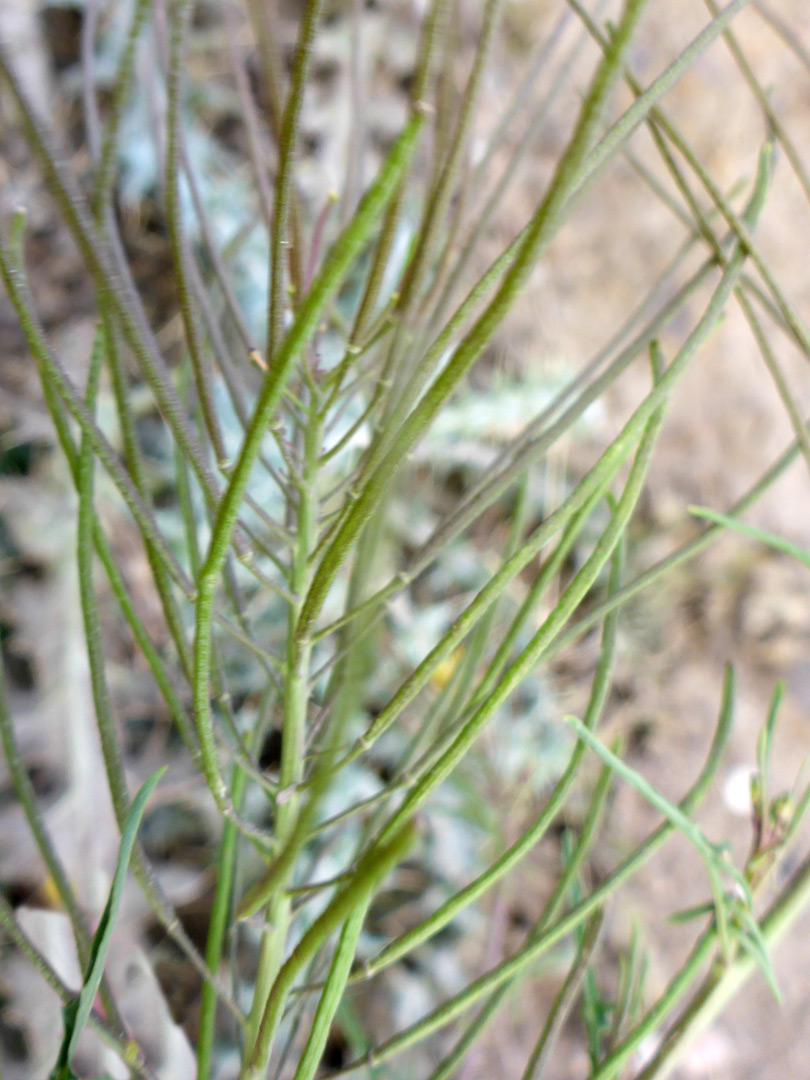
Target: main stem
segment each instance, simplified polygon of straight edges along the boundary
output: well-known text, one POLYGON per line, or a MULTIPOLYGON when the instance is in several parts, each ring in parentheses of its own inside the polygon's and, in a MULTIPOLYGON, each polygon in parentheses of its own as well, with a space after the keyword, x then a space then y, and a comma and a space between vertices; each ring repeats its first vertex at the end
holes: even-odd
MULTIPOLYGON (((319 402, 313 398, 310 403, 307 425, 304 432, 304 460, 298 494, 297 540, 293 557, 291 587, 294 599, 290 605, 288 618, 287 659, 284 688, 280 788, 293 790, 303 777, 307 711, 312 643, 309 637, 302 639, 297 636, 296 630, 304 597, 309 586, 312 569, 311 556, 316 543, 318 510, 317 473, 321 442, 319 402)), ((253 1053, 258 1029, 271 990, 284 959, 284 951, 292 916, 292 901, 288 891, 281 887, 275 889, 266 909, 266 925, 262 939, 253 1000, 246 1028, 244 1060, 248 1061, 253 1053)), ((293 834, 300 807, 300 794, 278 804, 275 834, 279 851, 283 849, 293 834)))

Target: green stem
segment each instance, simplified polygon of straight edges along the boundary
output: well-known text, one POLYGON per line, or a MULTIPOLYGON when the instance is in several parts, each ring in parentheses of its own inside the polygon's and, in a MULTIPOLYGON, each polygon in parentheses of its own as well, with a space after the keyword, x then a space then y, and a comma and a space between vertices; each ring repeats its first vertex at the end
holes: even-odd
MULTIPOLYGON (((367 600, 314 634, 315 641, 327 636, 351 619, 368 615, 384 601, 406 586, 482 513, 490 506, 566 431, 662 330, 704 281, 714 267, 714 261, 709 259, 703 265, 637 336, 619 354, 604 373, 587 386, 570 406, 554 421, 554 416, 584 380, 580 375, 563 390, 556 400, 535 419, 501 456, 495 467, 494 475, 489 473, 474 487, 459 507, 443 520, 430 539, 417 553, 406 574, 399 574, 367 600)), ((604 349, 589 362, 584 374, 592 374, 612 350, 604 349)))
POLYGON ((115 174, 116 156, 119 150, 120 129, 127 97, 130 92, 138 43, 154 4, 154 0, 137 0, 116 75, 107 120, 104 128, 94 180, 92 202, 94 214, 100 222, 104 210, 109 204, 115 174))
MULTIPOLYGON (((283 960, 284 948, 292 918, 292 901, 286 887, 295 869, 298 852, 306 837, 298 835, 296 828, 300 812, 299 799, 295 797, 277 803, 275 835, 280 851, 267 874, 249 892, 239 908, 252 898, 251 911, 267 907, 266 923, 261 942, 258 968, 246 1033, 245 1060, 251 1055, 270 992, 283 960)), ((300 610, 300 599, 290 606, 288 618, 287 657, 283 699, 282 746, 279 782, 281 788, 295 787, 303 777, 312 643, 297 640, 295 630, 300 610)), ((291 588, 296 597, 304 596, 311 574, 311 553, 315 543, 319 501, 318 478, 318 459, 321 447, 321 426, 319 416, 319 401, 313 396, 304 435, 304 454, 302 483, 299 496, 296 530, 297 539, 293 557, 291 588)))
MULTIPOLYGON (((738 992, 758 967, 755 958, 746 952, 741 952, 730 965, 724 967, 720 973, 712 975, 667 1036, 657 1054, 639 1076, 637 1080, 665 1080, 687 1047, 712 1021, 738 992)), ((810 858, 806 858, 761 920, 760 931, 769 951, 773 949, 810 905, 810 858)), ((674 1000, 666 1011, 661 1015, 668 1015, 674 1000)))
MULTIPOLYGON (((574 850, 566 861, 564 871, 527 940, 539 937, 561 906, 584 860, 591 850, 598 828, 601 823, 611 780, 610 769, 603 768, 595 785, 588 810, 574 850)), ((460 1041, 430 1080, 447 1080, 453 1075, 454 1064, 460 1061, 475 1038, 480 1036, 511 988, 512 983, 506 981, 488 999, 460 1041)), ((595 947, 597 929, 601 922, 601 911, 592 916, 590 931, 593 935, 593 947, 595 947)), ((582 948, 575 958, 564 987, 578 970, 582 953, 582 948)), ((540 1046, 547 1042, 552 1013, 544 1031, 545 1039, 541 1038, 540 1046)), ((584 748, 583 744, 577 743, 575 754, 584 748)))
MULTIPOLYGON (((542 837, 555 819, 568 797, 585 754, 585 744, 578 740, 565 771, 556 784, 545 806, 534 823, 521 838, 481 875, 461 890, 431 915, 391 943, 364 965, 363 977, 372 975, 393 963, 439 931, 494 885, 520 861, 542 837)), ((612 613, 612 617, 605 620, 600 656, 592 683, 584 721, 589 729, 595 729, 604 707, 611 684, 618 618, 617 613, 612 613)), ((619 586, 622 544, 614 552, 608 589, 613 593, 619 586)), ((553 914, 553 908, 547 912, 547 919, 553 914)))
POLYGON ((239 1080, 263 1080, 272 1043, 286 1000, 298 974, 327 940, 361 905, 365 905, 393 868, 404 856, 415 840, 416 832, 413 825, 409 823, 391 838, 389 843, 368 853, 358 862, 350 882, 333 900, 307 931, 279 972, 271 990, 261 1022, 252 1056, 241 1071, 239 1080))
MULTIPOLYGON (((97 725, 112 804, 119 829, 123 829, 129 808, 129 800, 115 719, 106 678, 102 631, 93 579, 93 539, 95 515, 93 510, 94 470, 93 452, 96 448, 90 430, 85 428, 78 460, 77 483, 79 498, 77 553, 80 599, 90 671, 91 686, 97 725)), ((137 844, 132 859, 133 871, 141 888, 160 921, 196 969, 206 978, 210 977, 207 967, 157 885, 141 848, 137 844)), ((241 1015, 228 994, 220 990, 221 995, 240 1019, 241 1015)))
POLYGON ((576 999, 597 945, 602 924, 602 912, 597 912, 584 929, 582 941, 564 981, 549 1010, 546 1021, 524 1069, 521 1080, 532 1080, 536 1077, 540 1077, 555 1039, 561 1030, 576 999))
MULTIPOLYGON (((569 912, 535 939, 530 940, 512 956, 495 967, 434 1011, 363 1058, 341 1069, 336 1075, 347 1074, 363 1066, 379 1064, 417 1042, 454 1019, 484 996, 516 977, 529 965, 576 929, 604 904, 606 900, 637 872, 672 834, 674 826, 666 820, 645 839, 607 878, 569 912)), ((720 764, 731 730, 734 682, 732 670, 727 668, 721 707, 717 727, 704 767, 690 790, 678 805, 684 813, 691 814, 705 793, 720 764)))
MULTIPOLYGON (((323 0, 306 0, 299 30, 299 34, 290 86, 282 120, 279 141, 279 160, 276 178, 271 234, 270 289, 268 311, 268 356, 270 366, 274 364, 274 356, 281 334, 283 314, 284 270, 284 248, 287 243, 287 226, 300 115, 311 58, 313 40, 323 0)), ((296 254, 300 263, 301 252, 296 254)))
POLYGON ((177 0, 169 6, 171 27, 167 84, 165 188, 166 214, 175 283, 196 390, 206 432, 220 465, 228 463, 214 403, 209 363, 205 356, 187 272, 189 253, 183 227, 180 185, 180 153, 187 37, 195 6, 194 0, 177 0))
MULTIPOLYGON (((627 422, 621 433, 588 475, 598 484, 603 477, 612 475, 638 437, 641 429, 660 413, 663 402, 685 370, 698 348, 714 328, 730 295, 740 276, 745 259, 745 249, 738 242, 721 279, 701 319, 665 372, 657 379, 652 391, 627 422)), ((559 620, 574 612, 577 602, 571 586, 566 594, 566 604, 558 606, 535 637, 534 642, 510 668, 489 701, 485 701, 465 725, 454 744, 460 750, 466 739, 464 733, 478 730, 509 691, 512 679, 510 674, 529 669, 536 663, 562 629, 559 620)), ((759 175, 746 212, 746 218, 753 224, 761 211, 770 176, 770 157, 766 149, 761 158, 759 175)), ((406 807, 419 805, 431 786, 451 761, 451 746, 435 765, 406 798, 400 813, 404 813, 406 807)), ((578 499, 587 497, 588 490, 581 483, 574 495, 578 499)), ((605 560, 610 555, 596 551, 592 558, 605 560)))
POLYGON ((571 200, 586 188, 639 124, 643 122, 657 101, 749 0, 734 0, 686 49, 592 148, 592 143, 609 94, 622 72, 625 52, 647 0, 628 0, 620 23, 591 84, 575 130, 544 199, 522 237, 519 251, 492 301, 456 349, 447 364, 398 431, 394 443, 357 494, 320 561, 303 608, 300 633, 308 632, 318 615, 337 572, 350 551, 357 534, 389 486, 394 474, 463 376, 467 373, 517 298, 534 265, 547 248, 570 209, 571 200))
POLYGON ((218 805, 229 813, 229 797, 217 761, 211 721, 209 695, 212 619, 217 582, 252 468, 260 451, 266 429, 274 414, 295 364, 317 328, 321 315, 361 250, 414 152, 424 119, 417 113, 410 120, 392 149, 374 184, 366 193, 353 219, 334 244, 276 355, 266 377, 237 462, 218 508, 208 552, 198 583, 194 652, 194 714, 208 783, 218 805))
POLYGON ((198 477, 209 502, 215 502, 218 494, 215 481, 206 465, 203 451, 194 437, 147 319, 124 254, 117 229, 110 229, 108 218, 106 235, 98 229, 82 194, 67 168, 60 167, 63 158, 27 97, 6 50, 0 41, 0 72, 5 79, 19 108, 27 143, 35 153, 43 169, 49 189, 93 277, 97 292, 108 303, 134 353, 164 417, 198 477))
POLYGON ((356 951, 357 943, 371 898, 369 894, 351 913, 342 929, 326 982, 319 1001, 305 1047, 301 1054, 293 1080, 311 1080, 317 1069, 347 982, 356 951))
MULTIPOLYGON (((233 906, 233 886, 239 835, 236 825, 230 821, 225 821, 216 861, 216 888, 210 917, 205 954, 206 965, 215 977, 218 973, 233 906)), ((216 1027, 218 996, 214 986, 205 981, 202 988, 197 1043, 197 1080, 209 1080, 216 1027)), ((231 785, 235 807, 240 810, 247 783, 247 774, 236 764, 233 769, 231 785)))
POLYGON ((470 127, 478 104, 483 76, 486 70, 502 6, 503 0, 487 0, 484 10, 482 24, 477 35, 476 50, 450 145, 440 172, 433 186, 417 234, 419 242, 399 288, 398 308, 406 322, 418 297, 431 263, 449 202, 452 195, 464 152, 468 146, 470 127))
POLYGON ((591 587, 605 562, 609 559, 619 540, 637 501, 662 418, 660 411, 652 417, 644 434, 626 485, 611 521, 585 564, 526 649, 504 674, 498 687, 487 702, 483 703, 463 726, 447 748, 406 796, 398 810, 391 817, 370 850, 383 843, 406 822, 463 757, 497 710, 531 670, 535 668, 547 646, 591 587))
POLYGON ((57 390, 64 405, 80 426, 95 454, 103 464, 118 489, 144 537, 156 548, 170 573, 187 595, 193 595, 193 587, 157 528, 151 511, 120 464, 113 449, 88 412, 77 390, 66 374, 61 364, 48 348, 34 312, 32 300, 22 270, 5 244, 0 243, 0 272, 26 337, 27 342, 36 360, 42 382, 50 381, 57 390))

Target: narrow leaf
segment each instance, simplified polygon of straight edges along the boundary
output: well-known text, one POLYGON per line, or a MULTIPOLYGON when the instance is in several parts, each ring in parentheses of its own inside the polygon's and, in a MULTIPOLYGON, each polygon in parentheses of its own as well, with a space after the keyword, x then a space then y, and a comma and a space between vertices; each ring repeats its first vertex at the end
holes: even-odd
POLYGON ((92 942, 88 968, 81 991, 64 1009, 65 1032, 56 1065, 50 1076, 50 1080, 71 1080, 74 1076, 69 1065, 82 1031, 88 1020, 100 984, 111 939, 114 921, 122 898, 126 875, 134 847, 137 832, 149 797, 165 771, 165 766, 150 775, 136 795, 127 814, 122 834, 117 863, 108 899, 92 942))
POLYGON ((764 544, 795 558, 810 569, 810 553, 789 541, 774 534, 744 523, 732 517, 717 512, 705 507, 690 506, 689 510, 692 515, 722 526, 757 540, 764 544))

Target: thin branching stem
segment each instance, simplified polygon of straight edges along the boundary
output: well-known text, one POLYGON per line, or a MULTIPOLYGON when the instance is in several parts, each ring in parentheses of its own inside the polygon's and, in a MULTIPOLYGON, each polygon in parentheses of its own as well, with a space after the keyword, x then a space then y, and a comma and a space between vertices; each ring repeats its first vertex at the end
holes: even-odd
MULTIPOLYGON (((741 871, 705 835, 692 814, 717 770, 732 724, 733 677, 727 670, 717 728, 702 772, 681 802, 669 802, 598 730, 609 698, 621 607, 732 528, 808 562, 806 551, 737 520, 802 453, 810 472, 810 431, 770 336, 776 326, 810 358, 810 331, 754 232, 769 185, 774 150, 783 149, 806 200, 810 183, 798 146, 730 27, 749 0, 704 0, 712 19, 646 87, 632 75, 632 51, 650 0, 621 0, 614 22, 599 26, 603 2, 564 4, 529 58, 524 81, 478 151, 472 140, 494 51, 502 0, 484 0, 462 79, 463 4, 430 0, 421 20, 406 114, 369 186, 360 192, 371 143, 361 92, 367 77, 363 4, 353 2, 349 86, 352 112, 342 192, 313 194, 298 163, 323 0, 305 0, 294 28, 262 0, 246 0, 247 19, 229 0, 212 52, 226 63, 227 99, 237 111, 255 191, 255 223, 268 234, 267 341, 250 319, 233 263, 246 239, 264 244, 248 222, 228 244, 218 240, 218 215, 192 154, 201 109, 187 91, 197 35, 194 0, 132 0, 107 96, 96 89, 105 39, 97 0, 89 0, 80 43, 86 152, 81 182, 25 91, 7 45, 0 44, 0 72, 26 141, 94 285, 98 331, 85 394, 42 329, 25 272, 23 214, 14 214, 0 243, 0 273, 29 347, 78 500, 77 565, 95 720, 116 823, 129 844, 128 758, 118 721, 96 582, 99 565, 149 669, 221 830, 214 840, 216 882, 204 958, 190 939, 137 843, 132 870, 155 916, 203 980, 196 1051, 199 1080, 218 1072, 224 1008, 238 1047, 238 1080, 315 1080, 337 1022, 358 1055, 334 1075, 377 1068, 458 1022, 429 1080, 451 1080, 509 996, 539 961, 565 957, 558 997, 538 1028, 522 1080, 539 1077, 584 978, 587 1005, 605 1008, 596 974, 599 931, 618 892, 674 832, 690 841, 707 868, 711 897, 690 955, 650 1007, 642 1003, 643 961, 634 937, 607 1025, 585 1008, 593 1080, 618 1080, 643 1041, 670 1026, 639 1080, 668 1076, 689 1041, 758 965, 772 981, 767 951, 808 903, 810 874, 805 863, 759 925, 752 900, 810 805, 810 787, 775 799, 766 777, 778 692, 758 748, 754 843, 741 871), (396 487, 432 426, 457 400, 480 359, 503 344, 501 327, 552 244, 606 171, 616 162, 666 207, 677 251, 587 362, 480 465, 465 466, 464 491, 447 509, 452 483, 441 488, 441 508, 404 551, 396 531, 423 511, 424 492, 404 507, 396 487), (708 524, 646 571, 624 576, 624 554, 670 397, 735 298, 792 425, 795 442, 726 513, 694 509, 708 524), (569 759, 535 805, 532 788, 519 792, 519 831, 367 958, 363 927, 388 876, 420 840, 423 822, 478 746, 554 656, 599 623, 603 637, 583 719, 559 715, 569 759), (585 817, 541 912, 511 956, 493 938, 480 972, 367 1052, 348 997, 351 987, 387 972, 505 888, 567 808, 590 752, 602 760, 585 817), (754 184, 743 208, 740 183, 725 194, 661 103, 692 64, 722 35, 768 131, 754 184), (139 63, 146 64, 159 197, 165 211, 176 307, 156 333, 115 205, 117 170, 139 63), (594 885, 587 867, 615 778, 636 787, 664 821, 594 885), (533 203, 488 265, 474 267, 480 246, 550 118, 565 115, 569 129, 533 203), (570 485, 540 463, 565 451, 587 408, 626 386, 634 404, 570 485), (99 499, 108 492, 134 521, 158 599, 158 630, 148 623, 116 558, 99 499), (438 599, 441 630, 397 631, 426 594, 438 599), (140 422, 157 406, 170 452, 164 459, 146 445, 140 422), (481 564, 447 581, 443 556, 457 542, 481 564), (240 985, 239 953, 249 939, 258 945, 249 987, 240 985), (646 165, 630 140, 646 124, 658 159, 646 165), (630 367, 649 349, 653 383, 642 393, 630 367), (558 104, 582 71, 585 87, 570 106, 558 104), (157 498, 156 476, 177 507, 157 498), (622 79, 633 97, 616 107, 622 79), (107 412, 105 363, 114 413, 107 412), (158 47, 143 49, 147 27, 158 47)), ((39 854, 69 917, 82 964, 96 949, 23 765, 0 671, 0 738, 12 786, 39 854)), ((101 998, 109 1023, 90 1017, 137 1075, 152 1080, 137 1046, 128 1043, 106 979, 101 998)), ((70 996, 0 898, 0 924, 64 1000, 70 996)), ((779 36, 787 29, 761 0, 751 1, 779 36)), ((420 484, 435 460, 420 455, 410 478, 420 484)))
MULTIPOLYGON (((281 339, 284 287, 284 248, 289 244, 287 224, 293 177, 293 169, 304 90, 307 82, 315 33, 323 0, 306 0, 301 20, 294 64, 279 135, 279 160, 275 186, 272 225, 270 240, 270 288, 268 312, 268 364, 273 365, 276 350, 281 339)), ((300 264, 301 253, 296 254, 300 264)))
MULTIPOLYGON (((353 500, 321 559, 301 613, 300 635, 310 633, 328 591, 353 542, 402 463, 478 356, 514 303, 532 269, 559 228, 574 197, 581 194, 682 73, 718 35, 748 0, 734 0, 683 52, 610 129, 605 136, 593 145, 609 93, 621 75, 625 51, 644 7, 643 0, 628 5, 584 101, 577 125, 537 212, 523 233, 518 251, 497 292, 398 431, 390 449, 365 480, 363 488, 353 500)), ((743 243, 751 240, 747 230, 741 226, 743 243)))
POLYGON ((211 666, 211 622, 218 576, 225 557, 249 477, 260 450, 264 432, 280 401, 295 364, 316 330, 323 311, 351 266, 392 193, 414 150, 423 122, 422 115, 415 113, 392 149, 376 181, 367 192, 351 222, 335 242, 274 359, 273 365, 267 374, 239 457, 231 473, 229 484, 219 505, 209 549, 198 582, 194 655, 195 659, 194 692, 195 717, 208 782, 217 804, 228 809, 230 800, 218 766, 211 725, 208 688, 211 666))
MULTIPOLYGON (((365 1065, 373 1066, 390 1058, 444 1025, 478 1002, 480 998, 517 976, 530 964, 575 930, 604 905, 605 901, 639 870, 672 834, 676 828, 669 820, 659 826, 603 881, 566 914, 537 937, 529 941, 510 957, 499 964, 425 1018, 357 1061, 340 1070, 334 1075, 343 1075, 365 1065)), ((728 668, 719 719, 704 767, 694 784, 678 805, 683 812, 692 813, 703 797, 720 764, 730 736, 733 698, 733 678, 728 668)))

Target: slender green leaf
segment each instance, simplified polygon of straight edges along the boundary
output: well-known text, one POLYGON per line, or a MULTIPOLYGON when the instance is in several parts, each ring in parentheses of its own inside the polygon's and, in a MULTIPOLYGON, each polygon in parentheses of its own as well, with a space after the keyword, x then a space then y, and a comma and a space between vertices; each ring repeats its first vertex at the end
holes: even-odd
POLYGON ((709 508, 693 506, 689 510, 694 516, 725 527, 762 543, 796 559, 810 569, 810 553, 793 543, 772 533, 747 524, 734 517, 720 513, 709 508))
POLYGON ((164 766, 151 775, 140 788, 132 802, 123 827, 117 862, 107 902, 92 940, 88 965, 81 991, 64 1009, 65 1030, 56 1065, 50 1074, 51 1080, 75 1080, 70 1065, 79 1037, 87 1023, 100 985, 113 932, 115 919, 122 899, 127 873, 135 844, 138 829, 150 796, 166 770, 164 766))

